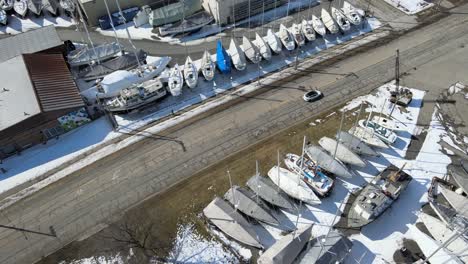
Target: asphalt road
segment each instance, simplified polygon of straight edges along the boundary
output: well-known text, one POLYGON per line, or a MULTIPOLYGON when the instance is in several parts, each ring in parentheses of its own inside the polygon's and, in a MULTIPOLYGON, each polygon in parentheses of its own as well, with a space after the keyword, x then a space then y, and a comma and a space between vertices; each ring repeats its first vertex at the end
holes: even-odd
POLYGON ((49 233, 51 225, 57 234, 56 238, 5 229, 0 229, 0 263, 32 263, 73 241, 78 240, 99 230, 104 224, 116 219, 128 208, 207 167, 246 147, 279 131, 354 97, 368 92, 393 78, 394 52, 399 47, 401 55, 402 72, 410 72, 403 85, 429 89, 429 93, 438 93, 456 80, 468 82, 466 73, 468 52, 468 19, 466 14, 468 5, 456 11, 465 15, 454 14, 433 24, 363 53, 326 67, 307 72, 301 72, 301 76, 278 87, 271 87, 263 94, 249 98, 225 110, 165 134, 165 140, 161 140, 161 135, 155 135, 96 163, 40 191, 34 195, 0 212, 0 223, 49 233), (301 101, 303 90, 299 86, 320 88, 325 94, 324 100, 312 104, 301 101), (183 142, 184 148, 178 143, 169 139, 175 139, 183 142))

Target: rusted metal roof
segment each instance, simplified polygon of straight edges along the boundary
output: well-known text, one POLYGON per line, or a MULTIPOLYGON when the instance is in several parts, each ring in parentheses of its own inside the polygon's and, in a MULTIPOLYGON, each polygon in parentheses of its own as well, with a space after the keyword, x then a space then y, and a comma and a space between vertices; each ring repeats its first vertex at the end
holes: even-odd
POLYGON ((37 97, 43 112, 47 112, 57 110, 84 106, 84 103, 79 93, 76 85, 62 55, 63 54, 22 54, 32 83, 37 97))

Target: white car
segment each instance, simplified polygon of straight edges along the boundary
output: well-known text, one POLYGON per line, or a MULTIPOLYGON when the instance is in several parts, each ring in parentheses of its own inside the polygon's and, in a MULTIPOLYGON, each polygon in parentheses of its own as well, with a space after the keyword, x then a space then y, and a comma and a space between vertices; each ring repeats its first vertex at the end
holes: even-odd
POLYGON ((316 90, 312 90, 307 92, 306 92, 303 97, 304 101, 308 102, 312 102, 317 100, 323 97, 323 95, 320 91, 316 90))

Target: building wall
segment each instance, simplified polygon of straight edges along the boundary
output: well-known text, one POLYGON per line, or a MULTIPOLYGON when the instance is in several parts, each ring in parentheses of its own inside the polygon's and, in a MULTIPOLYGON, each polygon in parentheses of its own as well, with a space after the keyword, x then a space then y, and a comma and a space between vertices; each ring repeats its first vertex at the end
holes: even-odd
POLYGON ((46 140, 42 133, 43 130, 53 128, 60 125, 57 118, 75 110, 78 108, 73 108, 69 109, 66 109, 43 113, 33 116, 23 121, 0 132, 0 160, 14 153, 9 153, 13 148, 18 152, 24 149, 37 144, 43 143, 46 140))
MULTIPOLYGON (((105 5, 104 0, 81 0, 80 2, 88 23, 90 26, 94 26, 98 25, 98 18, 107 15, 107 11, 105 5)), ((144 5, 149 5, 152 9, 156 8, 172 3, 177 2, 177 0, 118 0, 120 5, 122 9, 133 7, 140 7, 144 5)), ((118 12, 118 7, 114 0, 107 0, 110 12, 113 13, 118 12)))
POLYGON ((215 18, 216 22, 223 25, 232 23, 249 17, 249 9, 250 11, 250 16, 262 13, 263 9, 266 11, 272 9, 276 6, 280 6, 288 2, 285 0, 250 0, 250 9, 249 6, 249 0, 202 0, 202 4, 203 8, 215 18))

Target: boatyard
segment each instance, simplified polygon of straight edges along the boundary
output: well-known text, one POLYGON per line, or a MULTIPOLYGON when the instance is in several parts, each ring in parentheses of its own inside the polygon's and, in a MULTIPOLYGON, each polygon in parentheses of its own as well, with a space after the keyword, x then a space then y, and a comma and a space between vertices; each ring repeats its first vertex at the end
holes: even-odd
POLYGON ((172 1, 0 0, 0 68, 2 77, 0 143, 0 262, 5 263, 406 263, 464 263, 468 246, 466 200, 467 196, 468 160, 466 141, 467 53, 466 1, 443 0, 436 3, 419 0, 338 1, 326 2, 300 0, 172 1))

